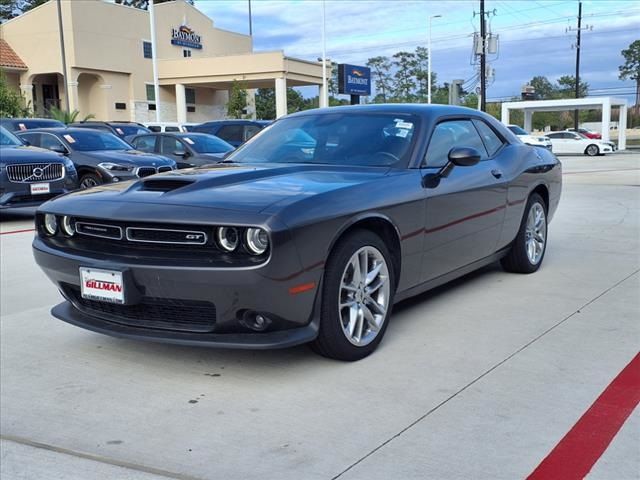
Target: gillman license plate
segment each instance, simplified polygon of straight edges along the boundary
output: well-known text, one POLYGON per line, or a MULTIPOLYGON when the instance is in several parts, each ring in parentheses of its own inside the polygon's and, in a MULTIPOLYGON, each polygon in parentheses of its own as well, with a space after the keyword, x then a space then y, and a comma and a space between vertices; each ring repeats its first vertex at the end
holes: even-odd
POLYGON ((30 190, 32 195, 45 194, 51 193, 50 192, 50 184, 48 183, 34 183, 30 185, 30 190))
POLYGON ((81 293, 82 297, 87 299, 112 303, 121 304, 125 304, 123 276, 123 272, 84 267, 80 267, 81 293))

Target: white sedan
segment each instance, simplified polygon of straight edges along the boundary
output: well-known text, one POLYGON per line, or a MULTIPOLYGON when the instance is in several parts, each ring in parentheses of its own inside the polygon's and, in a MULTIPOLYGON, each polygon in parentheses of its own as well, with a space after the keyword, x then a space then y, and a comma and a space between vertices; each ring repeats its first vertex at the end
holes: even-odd
POLYGON ((600 140, 586 138, 574 132, 569 131, 549 132, 546 136, 551 140, 553 147, 553 152, 557 154, 584 154, 590 156, 596 156, 602 154, 613 152, 612 146, 600 140))
POLYGON ((516 135, 523 143, 534 146, 538 146, 546 148, 552 151, 552 144, 550 140, 545 136, 538 136, 532 135, 522 128, 516 125, 507 125, 508 129, 516 135))

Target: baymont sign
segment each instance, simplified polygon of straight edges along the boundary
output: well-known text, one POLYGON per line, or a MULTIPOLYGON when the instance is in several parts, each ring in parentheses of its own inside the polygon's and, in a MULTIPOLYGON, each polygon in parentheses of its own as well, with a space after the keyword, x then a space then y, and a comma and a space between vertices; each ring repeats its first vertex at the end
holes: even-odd
POLYGON ((191 28, 185 25, 181 25, 180 27, 172 29, 172 34, 171 43, 174 45, 191 48, 198 49, 202 49, 201 37, 194 32, 191 28))

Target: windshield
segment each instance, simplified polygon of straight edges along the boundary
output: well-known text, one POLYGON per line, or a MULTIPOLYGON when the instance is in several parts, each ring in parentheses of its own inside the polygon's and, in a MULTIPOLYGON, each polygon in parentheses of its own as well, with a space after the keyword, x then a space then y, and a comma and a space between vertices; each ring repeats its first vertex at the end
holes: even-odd
POLYGON ((509 130, 511 130, 514 134, 519 135, 529 135, 525 130, 518 126, 508 126, 509 130))
POLYGON ((72 150, 81 151, 96 151, 119 150, 132 150, 131 146, 113 134, 106 132, 88 130, 77 130, 67 133, 62 133, 62 137, 70 146, 72 150))
POLYGON ((211 135, 199 135, 196 134, 182 137, 184 141, 188 143, 191 147, 194 150, 198 153, 225 153, 234 150, 234 147, 223 140, 211 135))
POLYGON ((132 125, 112 124, 113 127, 119 135, 124 136, 131 136, 141 134, 148 133, 151 131, 144 127, 137 125, 132 125))
POLYGON ((407 165, 412 149, 414 134, 419 121, 417 116, 406 114, 329 113, 331 114, 313 114, 279 120, 264 130, 228 157, 230 161, 248 163, 298 163, 369 166, 394 166, 407 165))
POLYGON ((5 127, 0 126, 0 146, 18 146, 23 145, 20 139, 13 134, 9 132, 5 127))

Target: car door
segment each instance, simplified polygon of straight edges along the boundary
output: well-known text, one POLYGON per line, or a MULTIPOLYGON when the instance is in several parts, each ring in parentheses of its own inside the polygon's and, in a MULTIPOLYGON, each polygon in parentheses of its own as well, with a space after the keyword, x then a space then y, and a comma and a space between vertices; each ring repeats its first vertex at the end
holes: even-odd
POLYGON ((170 135, 161 135, 159 140, 160 148, 160 153, 164 156, 171 158, 175 160, 179 169, 192 167, 194 165, 189 161, 189 157, 191 154, 191 149, 179 139, 170 135), (179 152, 183 152, 183 154, 176 154, 179 152))
POLYGON ((244 140, 244 126, 241 124, 230 124, 226 125, 223 125, 214 135, 226 141, 232 145, 236 148, 242 144, 244 140))
POLYGON ((564 133, 567 137, 567 144, 569 148, 569 153, 579 154, 583 154, 590 141, 584 138, 580 135, 576 133, 570 132, 564 133))
POLYGON ((481 153, 481 161, 474 166, 453 168, 447 177, 441 178, 436 186, 425 189, 426 197, 425 237, 422 276, 422 281, 428 281, 463 267, 494 253, 500 236, 504 219, 507 195, 507 182, 503 175, 501 165, 504 142, 488 125, 484 125, 498 141, 499 145, 493 144, 488 151, 476 126, 469 118, 442 121, 435 127, 429 142, 423 168, 423 175, 435 174, 447 163, 450 150, 455 147, 473 147, 481 153))
POLYGON ((556 153, 570 153, 568 150, 567 139, 564 138, 564 132, 557 132, 555 133, 549 133, 547 136, 551 139, 553 152, 556 153))
POLYGON ((132 140, 131 143, 136 150, 148 153, 154 153, 158 152, 157 142, 156 141, 158 137, 157 135, 141 135, 132 140))

